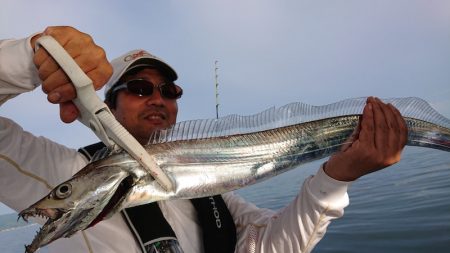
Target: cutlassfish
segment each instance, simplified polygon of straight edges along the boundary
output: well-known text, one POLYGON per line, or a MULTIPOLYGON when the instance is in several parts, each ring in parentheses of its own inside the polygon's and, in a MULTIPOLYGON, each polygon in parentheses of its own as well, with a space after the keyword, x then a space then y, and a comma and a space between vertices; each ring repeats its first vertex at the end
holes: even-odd
MULTIPOLYGON (((48 219, 30 245, 26 247, 26 252, 31 253, 61 237, 69 237, 76 232, 87 228, 125 208, 156 201, 180 198, 195 198, 225 193, 262 181, 294 168, 301 164, 326 157, 339 149, 347 140, 358 124, 366 99, 360 98, 347 100, 324 106, 312 106, 300 103, 289 104, 278 109, 273 108, 251 116, 232 115, 219 119, 197 120, 181 122, 168 129, 154 133, 145 149, 156 159, 157 163, 169 176, 176 186, 174 191, 167 192, 132 158, 125 152, 113 152, 105 151, 97 154, 95 159, 71 178, 54 188, 48 195, 19 214, 22 218, 26 219, 31 216, 44 216, 48 219)), ((408 130, 408 145, 438 149, 450 152, 450 120, 439 114, 426 102, 417 98, 384 99, 397 107, 407 122, 408 130)))

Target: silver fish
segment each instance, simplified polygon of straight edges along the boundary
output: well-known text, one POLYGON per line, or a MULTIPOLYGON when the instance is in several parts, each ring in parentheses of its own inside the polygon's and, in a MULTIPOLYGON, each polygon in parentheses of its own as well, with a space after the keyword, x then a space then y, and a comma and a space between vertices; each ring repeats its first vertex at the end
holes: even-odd
MULTIPOLYGON (((26 220, 29 216, 41 216, 49 218, 29 246, 26 246, 26 252, 31 253, 61 237, 69 237, 76 232, 87 228, 125 208, 157 201, 179 198, 196 198, 220 194, 247 186, 262 181, 296 167, 300 164, 323 158, 337 151, 347 140, 358 124, 366 99, 361 98, 347 100, 324 106, 312 106, 299 103, 290 104, 277 109, 273 108, 256 115, 248 116, 232 115, 221 119, 199 120, 182 122, 169 129, 155 133, 146 147, 147 152, 156 158, 157 163, 169 176, 176 186, 174 191, 168 192, 159 186, 134 159, 124 152, 100 154, 97 159, 89 164, 70 179, 54 188, 46 197, 24 210, 19 215, 26 220)), ((438 149, 450 152, 450 120, 439 114, 424 101, 417 98, 385 99, 398 108, 408 124, 408 145, 438 149)))

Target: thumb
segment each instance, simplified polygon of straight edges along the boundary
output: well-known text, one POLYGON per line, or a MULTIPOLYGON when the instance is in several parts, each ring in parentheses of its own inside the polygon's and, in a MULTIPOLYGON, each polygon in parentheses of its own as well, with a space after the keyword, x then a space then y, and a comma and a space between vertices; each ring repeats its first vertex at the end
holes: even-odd
POLYGON ((352 133, 343 144, 342 148, 341 146, 341 151, 344 152, 351 147, 354 142, 359 138, 359 134, 361 130, 361 119, 360 117, 358 124, 355 128, 352 133))
POLYGON ((70 123, 74 121, 78 118, 79 114, 79 112, 76 106, 70 101, 68 102, 60 103, 60 119, 65 123, 70 123))

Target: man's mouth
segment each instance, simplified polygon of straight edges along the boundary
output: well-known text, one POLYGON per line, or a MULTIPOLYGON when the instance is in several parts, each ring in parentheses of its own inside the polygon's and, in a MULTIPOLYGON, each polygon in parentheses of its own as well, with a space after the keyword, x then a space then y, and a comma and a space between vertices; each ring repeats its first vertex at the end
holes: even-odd
POLYGON ((149 114, 144 117, 144 120, 150 124, 157 126, 164 125, 166 123, 167 119, 166 115, 164 114, 149 114))
POLYGON ((165 120, 165 117, 162 115, 150 115, 146 117, 146 119, 153 120, 165 120))

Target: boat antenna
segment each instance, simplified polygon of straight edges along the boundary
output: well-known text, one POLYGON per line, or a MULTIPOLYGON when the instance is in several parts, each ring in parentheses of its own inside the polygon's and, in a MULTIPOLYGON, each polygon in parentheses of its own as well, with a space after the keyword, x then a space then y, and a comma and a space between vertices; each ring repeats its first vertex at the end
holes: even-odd
POLYGON ((220 118, 219 117, 219 101, 218 84, 219 86, 218 79, 218 62, 219 61, 215 60, 215 89, 216 105, 216 119, 220 118))

